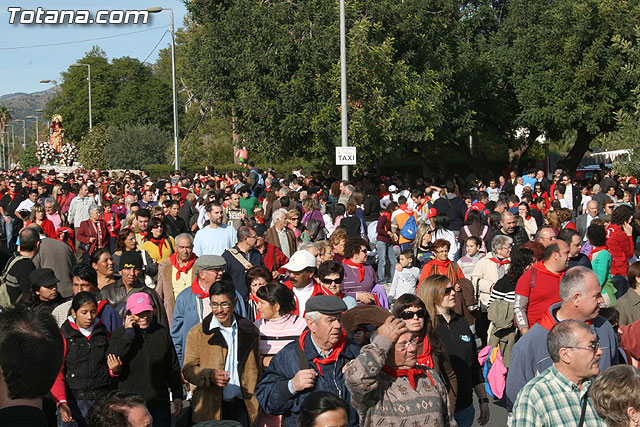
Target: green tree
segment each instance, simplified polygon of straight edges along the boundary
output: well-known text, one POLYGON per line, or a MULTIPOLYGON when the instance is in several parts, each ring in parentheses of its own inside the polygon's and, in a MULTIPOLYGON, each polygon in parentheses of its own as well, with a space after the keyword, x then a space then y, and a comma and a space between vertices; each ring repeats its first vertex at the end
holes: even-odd
POLYGON ((108 152, 106 149, 110 141, 110 137, 108 127, 104 124, 100 124, 93 127, 92 131, 85 134, 77 145, 78 147, 78 160, 86 169, 107 169, 111 166, 108 160, 108 152))
POLYGON ((162 129, 157 125, 133 124, 126 124, 119 126, 112 125, 108 129, 109 140, 106 145, 104 151, 107 156, 107 164, 112 168, 139 169, 145 164, 158 163, 165 163, 167 159, 166 153, 172 140, 171 134, 167 131, 162 129))

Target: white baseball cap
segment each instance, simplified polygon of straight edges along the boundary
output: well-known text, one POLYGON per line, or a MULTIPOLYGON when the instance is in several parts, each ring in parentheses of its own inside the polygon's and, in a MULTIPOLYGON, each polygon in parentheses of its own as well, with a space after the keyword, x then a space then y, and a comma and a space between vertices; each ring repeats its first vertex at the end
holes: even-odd
POLYGON ((316 257, 307 250, 299 250, 292 255, 288 263, 287 263, 282 267, 290 271, 298 272, 310 267, 317 267, 317 262, 316 257))

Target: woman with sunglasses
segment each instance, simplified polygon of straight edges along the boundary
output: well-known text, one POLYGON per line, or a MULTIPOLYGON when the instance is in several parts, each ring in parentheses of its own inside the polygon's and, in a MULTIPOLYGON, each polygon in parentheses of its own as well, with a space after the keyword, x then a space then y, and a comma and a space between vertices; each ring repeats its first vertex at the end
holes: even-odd
POLYGON ((457 386, 458 382, 447 353, 439 337, 434 333, 428 318, 428 314, 424 302, 414 294, 404 294, 397 299, 392 310, 392 315, 398 318, 403 319, 407 328, 417 339, 417 364, 429 367, 435 370, 439 374, 446 386, 449 398, 450 409, 452 414, 456 404, 457 386))
POLYGON ((489 401, 484 386, 484 381, 480 365, 477 358, 477 351, 474 337, 465 318, 454 311, 456 297, 454 288, 447 276, 436 274, 428 277, 422 282, 417 296, 423 301, 429 317, 428 322, 442 342, 450 358, 452 366, 458 381, 457 397, 454 417, 459 427, 471 427, 474 421, 475 411, 472 400, 472 394, 474 390, 479 400, 481 414, 478 420, 478 425, 486 425, 489 419, 489 401))
POLYGON ((175 242, 173 238, 167 235, 166 231, 161 219, 153 217, 149 223, 149 228, 150 232, 147 233, 144 244, 142 245, 141 249, 149 254, 154 261, 158 264, 170 256, 175 252, 175 242))
POLYGON ((344 277, 344 267, 340 263, 330 260, 321 263, 318 268, 318 280, 323 287, 332 294, 343 299, 348 309, 354 308, 357 304, 356 300, 351 296, 345 294, 342 290, 342 284, 344 277))

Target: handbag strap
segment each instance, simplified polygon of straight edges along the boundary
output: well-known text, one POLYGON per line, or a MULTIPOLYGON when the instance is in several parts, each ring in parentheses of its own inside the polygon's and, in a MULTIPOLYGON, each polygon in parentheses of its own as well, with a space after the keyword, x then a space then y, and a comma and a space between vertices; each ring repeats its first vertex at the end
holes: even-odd
POLYGON ((583 427, 585 419, 586 414, 586 410, 589 394, 589 390, 587 390, 584 395, 582 404, 580 420, 579 419, 578 427, 583 427))

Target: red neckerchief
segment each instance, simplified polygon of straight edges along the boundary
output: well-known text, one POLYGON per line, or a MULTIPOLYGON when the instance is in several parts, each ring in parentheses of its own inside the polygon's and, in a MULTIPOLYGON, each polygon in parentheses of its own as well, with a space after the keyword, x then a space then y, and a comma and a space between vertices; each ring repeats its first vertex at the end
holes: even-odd
POLYGON ((358 283, 362 282, 364 278, 365 274, 365 270, 364 265, 363 263, 356 263, 353 261, 349 259, 345 259, 343 262, 348 265, 354 267, 358 268, 358 283))
POLYGON ((452 261, 448 259, 445 261, 440 260, 436 258, 435 258, 429 262, 429 264, 434 265, 441 267, 446 268, 452 263, 452 261))
POLYGON ((413 211, 414 212, 412 208, 407 205, 409 204, 403 204, 398 207, 398 208, 408 215, 413 215, 413 211))
POLYGON ((169 256, 171 264, 175 267, 177 271, 176 276, 176 280, 180 280, 180 274, 183 273, 187 274, 192 267, 197 257, 193 252, 191 256, 184 267, 180 266, 177 257, 177 253, 173 253, 170 257, 169 256))
POLYGON ((191 288, 192 292, 200 298, 200 299, 209 298, 209 292, 203 290, 201 286, 199 285, 198 278, 196 277, 193 282, 191 286, 191 288))
MULTIPOLYGON (((249 293, 249 299, 255 303, 257 308, 258 300, 259 302, 258 298, 251 293, 249 293)), ((255 320, 258 320, 260 317, 260 313, 257 309, 256 312, 256 316, 255 320)))
MULTIPOLYGON (((313 282, 313 289, 312 293, 310 297, 311 298, 317 295, 333 295, 330 291, 323 286, 316 282, 313 282)), ((298 300, 294 292, 294 298, 296 305, 296 309, 292 313, 292 314, 303 317, 305 312, 304 307, 300 311, 298 300)), ((290 279, 282 283, 289 288, 293 293, 293 285, 290 279)), ((275 249, 274 250, 274 256, 276 256, 275 249)))
POLYGON ((157 239, 153 237, 152 237, 148 240, 150 241, 158 246, 159 254, 160 258, 162 258, 162 249, 164 245, 165 239, 164 237, 160 239, 157 239))
MULTIPOLYGON (((320 375, 323 376, 322 368, 321 365, 325 365, 337 361, 338 356, 343 350, 345 346, 346 340, 344 332, 342 332, 339 340, 333 348, 333 350, 329 356, 323 359, 319 359, 318 357, 314 357, 312 361, 316 366, 320 375)), ((309 332, 308 328, 299 338, 299 345, 304 353, 304 341, 306 336, 309 332)))
POLYGON ((18 193, 17 192, 13 193, 11 191, 7 191, 6 194, 10 196, 12 201, 13 201, 13 200, 18 193))
POLYGON ((391 218, 391 213, 387 212, 385 212, 381 215, 384 216, 388 219, 389 219, 390 222, 391 218))
POLYGON ((149 232, 145 232, 137 231, 137 234, 141 236, 143 240, 145 239, 148 233, 149 232))
POLYGON ((429 341, 425 335, 423 342, 423 349, 422 353, 417 355, 417 360, 418 364, 426 366, 433 369, 433 361, 431 353, 431 347, 429 341))
POLYGON ((500 260, 496 258, 493 257, 489 259, 494 263, 498 264, 498 268, 499 268, 503 265, 511 264, 509 259, 500 260))
POLYGON ((602 250, 606 250, 608 246, 604 245, 602 246, 592 247, 589 257, 590 261, 593 261, 593 256, 598 252, 602 250))
POLYGON ((386 365, 382 369, 383 372, 388 375, 395 378, 407 377, 412 388, 416 389, 416 377, 419 377, 426 374, 435 388, 435 384, 429 373, 425 370, 415 368, 409 369, 398 369, 390 367, 386 365))
POLYGON ((45 183, 53 185, 55 185, 55 178, 53 182, 48 178, 45 181, 45 183))

